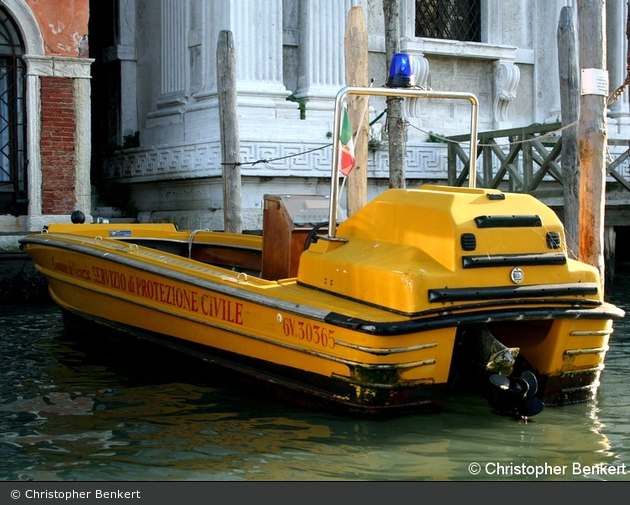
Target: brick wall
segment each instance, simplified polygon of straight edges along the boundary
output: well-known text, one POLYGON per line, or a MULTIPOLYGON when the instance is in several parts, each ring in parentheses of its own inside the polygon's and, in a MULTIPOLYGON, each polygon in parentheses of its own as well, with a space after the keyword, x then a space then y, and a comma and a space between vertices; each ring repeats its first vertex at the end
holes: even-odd
POLYGON ((74 88, 72 79, 55 77, 41 77, 41 152, 42 174, 42 213, 56 215, 71 214, 74 210, 74 189, 75 183, 74 166, 75 133, 74 88))

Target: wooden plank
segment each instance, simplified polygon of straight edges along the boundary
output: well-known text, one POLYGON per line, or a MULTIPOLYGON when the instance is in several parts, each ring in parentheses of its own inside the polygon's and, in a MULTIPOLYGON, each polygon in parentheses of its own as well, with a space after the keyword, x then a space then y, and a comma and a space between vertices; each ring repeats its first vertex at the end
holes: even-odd
POLYGON ((506 169, 509 176, 509 183, 511 191, 520 192, 524 192, 525 187, 525 183, 522 175, 519 170, 519 167, 513 163, 508 163, 510 164, 506 164, 506 169))
MULTIPOLYGON (((479 159, 482 153, 483 149, 483 147, 477 144, 477 148, 475 157, 475 161, 479 159)), ((490 177, 489 181, 484 180, 486 179, 480 180, 483 177, 480 177, 478 173, 474 173, 475 179, 475 183, 479 180, 482 185, 483 184, 487 184, 485 183, 488 182, 492 180, 490 177)), ((478 184, 475 184, 475 186, 478 186, 478 184)), ((476 163, 475 165, 475 170, 476 168, 476 163)), ((482 187, 486 187, 488 186, 484 186, 482 187)))
POLYGON ((532 182, 532 189, 536 189, 546 175, 548 174, 558 182, 563 184, 563 177, 558 165, 553 162, 561 152, 562 142, 557 142, 554 146, 551 151, 547 151, 540 141, 536 140, 532 140, 531 143, 533 148, 542 155, 533 153, 534 160, 539 164, 540 168, 534 175, 532 182))
MULTIPOLYGON (((523 176, 524 192, 531 192, 534 188, 532 184, 533 176, 533 168, 532 149, 531 142, 527 141, 522 143, 522 156, 523 172, 523 176)), ((521 138, 521 140, 528 140, 525 138, 521 138)))
POLYGON ((608 168, 616 170, 617 166, 618 166, 622 163, 623 163, 628 159, 629 155, 629 151, 627 151, 623 153, 612 162, 612 163, 608 164, 608 168))
POLYGON ((628 159, 629 155, 629 151, 627 151, 621 155, 612 163, 608 164, 607 169, 607 173, 612 176, 615 180, 621 184, 626 190, 630 191, 630 182, 623 177, 616 169, 616 167, 622 164, 628 159))
POLYGON ((620 174, 615 170, 613 169, 608 171, 609 174, 619 183, 627 190, 630 191, 630 183, 620 174))
POLYGON ((454 183, 455 186, 462 186, 468 175, 469 171, 469 158, 462 148, 459 144, 452 144, 453 151, 457 158, 458 158, 463 162, 464 166, 461 173, 456 179, 454 183))
POLYGON ((251 270, 260 272, 262 269, 262 252, 235 247, 193 244, 191 258, 195 260, 215 265, 226 267, 251 270))
MULTIPOLYGON (((483 143, 492 138, 499 138, 519 136, 529 136, 537 134, 543 134, 562 129, 562 123, 556 122, 557 123, 539 124, 533 124, 528 126, 484 132, 479 132, 478 137, 479 143, 483 143)), ((456 142, 463 142, 470 141, 470 134, 463 134, 446 137, 448 140, 452 140, 456 142)))
MULTIPOLYGON (((449 185, 458 186, 463 186, 464 183, 470 172, 469 154, 465 152, 459 142, 448 142, 447 146, 447 169, 448 171, 447 176, 449 185), (457 162, 458 158, 464 166, 461 173, 457 176, 457 162)), ((483 147, 478 145, 477 149, 476 158, 479 158, 482 152, 483 147)), ((476 186, 484 187, 483 181, 481 181, 476 186)))
POLYGON ((483 187, 487 187, 487 184, 491 184, 493 180, 493 148, 496 147, 496 142, 493 138, 484 143, 485 144, 482 148, 483 156, 483 187))
POLYGON ((606 226, 627 226, 630 221, 630 208, 626 207, 621 207, 609 206, 606 208, 605 223, 606 226))
MULTIPOLYGON (((607 164, 607 173, 623 186, 626 190, 630 191, 630 182, 621 174, 617 171, 617 167, 621 165, 627 161, 629 157, 630 151, 629 149, 619 156, 611 163, 607 164)), ((627 140, 622 143, 627 145, 627 140)), ((617 143, 617 145, 622 145, 621 143, 617 143)))
POLYGON ((456 154, 457 144, 450 142, 447 145, 447 184, 450 186, 455 186, 457 178, 457 156, 456 154))
POLYGON ((496 188, 508 172, 511 176, 517 180, 521 187, 523 184, 523 180, 518 171, 518 167, 512 163, 516 160, 521 149, 521 144, 512 144, 508 154, 502 161, 501 165, 491 186, 496 188))
POLYGON ((502 162, 506 159, 507 156, 501 147, 492 139, 485 142, 491 142, 491 149, 493 154, 502 162))

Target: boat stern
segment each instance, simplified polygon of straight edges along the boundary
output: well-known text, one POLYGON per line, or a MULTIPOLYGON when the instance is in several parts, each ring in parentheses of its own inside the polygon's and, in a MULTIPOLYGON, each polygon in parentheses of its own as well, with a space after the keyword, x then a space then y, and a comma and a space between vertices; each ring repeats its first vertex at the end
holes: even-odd
POLYGON ((509 194, 494 190, 426 186, 415 190, 389 190, 342 223, 334 240, 323 239, 312 245, 301 256, 297 279, 302 284, 400 313, 413 314, 450 305, 485 300, 562 297, 601 300, 597 269, 568 259, 563 226, 553 211, 529 195, 509 194))
POLYGON ((539 378, 538 397, 547 404, 563 404, 588 400, 596 392, 612 329, 612 321, 623 316, 623 311, 604 302, 597 268, 568 258, 563 226, 553 211, 529 195, 503 193, 495 190, 426 186, 416 190, 389 190, 338 226, 337 238, 323 237, 302 254, 297 280, 300 284, 409 318, 406 322, 384 331, 432 331, 444 327, 457 328, 450 382, 458 373, 458 348, 482 326, 501 346, 516 349, 515 381, 527 370, 539 378))

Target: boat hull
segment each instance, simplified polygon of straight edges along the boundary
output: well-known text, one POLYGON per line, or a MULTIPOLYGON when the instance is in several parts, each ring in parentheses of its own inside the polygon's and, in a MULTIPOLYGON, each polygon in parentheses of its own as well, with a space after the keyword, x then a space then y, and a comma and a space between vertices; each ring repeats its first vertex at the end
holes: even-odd
POLYGON ((424 387, 399 385, 382 387, 374 386, 362 389, 348 381, 300 370, 293 367, 256 359, 159 333, 149 332, 145 329, 119 324, 87 314, 74 313, 64 309, 64 324, 83 336, 90 330, 95 330, 101 335, 110 332, 107 336, 128 344, 130 339, 135 339, 192 356, 203 361, 209 366, 209 374, 215 373, 221 381, 240 388, 243 393, 287 403, 304 408, 312 408, 345 414, 377 416, 382 415, 398 415, 423 412, 437 412, 443 409, 443 400, 447 393, 446 385, 428 385, 424 387), (369 397, 365 394, 369 389, 369 397))
POLYGON ((584 401, 596 391, 613 319, 621 315, 614 307, 603 304, 567 307, 561 304, 475 307, 444 315, 436 313, 409 317, 300 285, 293 279, 267 281, 132 244, 96 237, 46 234, 24 239, 24 247, 48 281, 52 298, 67 312, 123 332, 187 352, 274 389, 276 396, 290 398, 299 403, 356 413, 402 413, 440 409, 458 371, 455 367, 459 341, 465 328, 489 327, 505 345, 513 345, 515 322, 524 327, 518 340, 523 356, 539 377, 541 399, 550 404, 584 401))
MULTIPOLYGON (((372 412, 439 409, 447 381, 455 333, 455 328, 442 328, 432 332, 423 331, 409 334, 372 336, 352 328, 354 323, 344 322, 329 311, 305 303, 311 290, 297 286, 294 282, 281 283, 241 278, 226 271, 203 268, 190 262, 156 254, 157 265, 145 262, 153 253, 149 251, 138 261, 132 257, 143 254, 136 247, 121 246, 128 251, 118 256, 104 244, 90 249, 74 241, 66 249, 32 244, 27 250, 35 259, 39 270, 47 276, 51 297, 68 312, 125 332, 202 355, 205 359, 277 385, 285 389, 352 412, 372 412)), ((330 295, 311 293, 315 297, 327 299, 330 295)))

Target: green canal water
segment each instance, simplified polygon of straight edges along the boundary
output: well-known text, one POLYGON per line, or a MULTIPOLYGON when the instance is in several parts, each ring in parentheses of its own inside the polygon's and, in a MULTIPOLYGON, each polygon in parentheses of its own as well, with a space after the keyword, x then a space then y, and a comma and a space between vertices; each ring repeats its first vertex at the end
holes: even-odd
MULTIPOLYGON (((387 419, 359 419, 304 409, 262 397, 254 391, 231 386, 201 364, 176 354, 139 347, 125 349, 104 334, 72 335, 66 332, 57 306, 2 306, 0 310, 0 480, 5 481, 511 481, 630 481, 630 317, 616 323, 598 397, 589 403, 560 407, 549 407, 526 423, 494 414, 483 399, 471 396, 448 398, 442 412, 387 419)), ((630 313, 630 282, 620 281, 614 284, 611 301, 630 313)))

